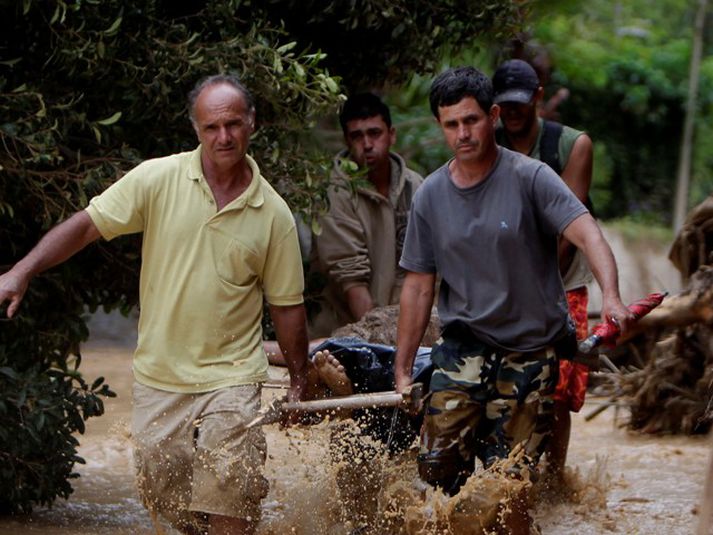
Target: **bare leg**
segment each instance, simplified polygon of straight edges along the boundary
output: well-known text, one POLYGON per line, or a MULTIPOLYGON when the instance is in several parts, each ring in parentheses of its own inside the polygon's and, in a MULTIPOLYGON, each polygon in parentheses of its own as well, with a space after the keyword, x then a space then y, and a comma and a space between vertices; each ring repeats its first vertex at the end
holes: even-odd
MULTIPOLYGON (((270 364, 278 366, 285 366, 287 365, 280 347, 277 341, 267 340, 263 340, 263 347, 270 364)), ((309 352, 311 353, 317 347, 327 339, 325 338, 317 338, 309 342, 309 352)))
POLYGON ((247 519, 231 517, 221 515, 211 514, 209 517, 209 535, 251 535, 255 533, 256 523, 247 519))
POLYGON ((571 425, 571 417, 568 405, 560 401, 555 401, 552 433, 550 439, 547 450, 548 471, 555 481, 562 482, 564 473, 570 437, 571 425))

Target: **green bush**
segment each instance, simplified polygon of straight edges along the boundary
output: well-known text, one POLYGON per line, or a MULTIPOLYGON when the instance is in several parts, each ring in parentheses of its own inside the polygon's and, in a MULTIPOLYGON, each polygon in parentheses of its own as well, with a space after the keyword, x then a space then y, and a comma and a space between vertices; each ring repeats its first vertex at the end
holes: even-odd
MULTIPOLYGON (((486 5, 453 1, 338 2, 207 0, 182 4, 165 0, 0 0, 0 273, 8 270, 48 229, 85 206, 89 200, 141 160, 193 148, 197 141, 186 116, 185 95, 201 76, 228 71, 237 73, 256 96, 258 129, 251 141, 251 150, 266 177, 307 221, 325 212, 330 154, 324 154, 312 130, 318 117, 334 116, 342 99, 341 77, 348 79, 350 88, 400 82, 410 70, 432 66, 445 48, 463 46, 466 36, 494 28, 506 32, 519 18, 514 0, 494 0, 486 5)), ((77 462, 75 430, 82 433, 85 419, 103 413, 101 397, 112 393, 99 379, 89 386, 79 372, 79 345, 87 336, 85 311, 120 309, 125 313, 137 304, 140 236, 92 245, 70 261, 36 278, 15 320, 0 319, 0 489, 0 511, 29 511, 34 504, 51 504, 55 497, 70 495, 73 463, 77 462)))
MULTIPOLYGON (((0 82, 0 175, 0 272, 9 269, 50 227, 87 205, 87 201, 144 158, 192 148, 196 142, 185 112, 185 95, 199 77, 227 70, 239 72, 258 97, 260 128, 253 141, 253 150, 263 170, 300 211, 315 212, 326 209, 322 163, 314 149, 302 147, 304 129, 313 114, 335 110, 339 100, 339 82, 318 66, 323 55, 297 53, 279 29, 256 32, 237 19, 231 24, 215 25, 226 9, 221 1, 206 7, 198 16, 173 19, 162 1, 126 2, 120 0, 29 2, 2 4, 0 82)), ((57 496, 69 496, 74 463, 78 461, 75 432, 83 432, 85 419, 103 413, 102 397, 112 393, 100 378, 89 386, 78 371, 80 342, 87 338, 85 311, 99 308, 129 310, 137 304, 140 240, 139 236, 95 244, 66 263, 38 277, 33 282, 15 320, 0 319, 0 466, 0 511, 29 511, 33 504, 50 504, 57 496)))

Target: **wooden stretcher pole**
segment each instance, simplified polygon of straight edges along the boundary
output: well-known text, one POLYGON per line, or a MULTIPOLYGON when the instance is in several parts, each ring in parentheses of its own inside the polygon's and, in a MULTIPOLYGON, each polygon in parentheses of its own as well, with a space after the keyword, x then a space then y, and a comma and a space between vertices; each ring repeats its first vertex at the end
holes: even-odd
POLYGON ((248 428, 258 425, 264 425, 280 421, 286 413, 295 411, 304 412, 324 412, 332 410, 353 409, 366 409, 380 407, 400 407, 410 412, 414 412, 419 409, 423 396, 423 385, 415 382, 404 394, 393 391, 360 394, 305 401, 291 401, 282 400, 275 402, 262 411, 254 420, 247 424, 248 428))

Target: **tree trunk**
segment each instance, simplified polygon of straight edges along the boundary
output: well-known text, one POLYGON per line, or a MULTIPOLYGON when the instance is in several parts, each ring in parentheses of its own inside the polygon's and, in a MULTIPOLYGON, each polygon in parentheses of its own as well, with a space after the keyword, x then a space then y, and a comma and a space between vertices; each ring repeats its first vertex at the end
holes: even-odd
POLYGON ((676 234, 683 224, 688 208, 688 202, 691 168, 691 157, 698 84, 702 50, 703 36, 707 0, 699 0, 694 30, 692 53, 689 75, 689 85, 685 119, 679 161, 673 223, 676 234))

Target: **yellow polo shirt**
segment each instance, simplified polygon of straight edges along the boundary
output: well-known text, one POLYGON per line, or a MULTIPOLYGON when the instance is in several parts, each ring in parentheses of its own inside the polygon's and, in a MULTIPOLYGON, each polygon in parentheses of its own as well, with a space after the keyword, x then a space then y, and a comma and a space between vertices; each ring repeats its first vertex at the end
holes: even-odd
POLYGON ((271 304, 280 306, 300 304, 303 300, 303 276, 301 259, 294 219, 286 203, 262 176, 254 160, 247 158, 254 176, 247 190, 219 212, 202 171, 199 146, 196 150, 143 162, 90 202, 86 210, 104 238, 110 240, 119 235, 143 231, 139 332, 133 367, 136 380, 145 385, 166 391, 190 393, 211 391, 222 387, 266 380, 268 363, 263 349, 261 322, 264 298, 271 304))

